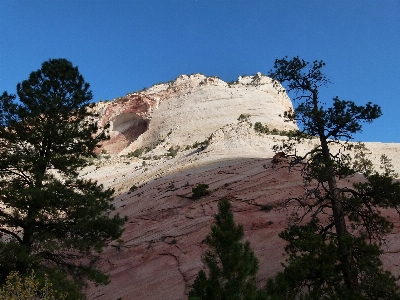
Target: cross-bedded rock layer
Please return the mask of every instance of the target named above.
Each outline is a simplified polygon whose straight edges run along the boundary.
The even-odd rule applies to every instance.
[[[282,118],[283,112],[292,109],[292,103],[285,93],[278,93],[270,78],[258,73],[254,76],[240,77],[237,82],[229,84],[215,77],[209,77],[199,74],[179,76],[175,81],[156,85],[147,90],[126,95],[111,102],[105,102],[98,103],[95,109],[99,112],[99,124],[103,126],[110,122],[110,135],[111,139],[103,144],[104,148],[111,154],[124,153],[146,146],[153,146],[168,138],[172,145],[186,145],[205,140],[216,130],[237,120],[240,115],[248,115],[252,122],[261,122],[270,128],[285,129],[296,129],[296,124],[284,123]]]
[[[281,264],[284,260],[283,252],[284,242],[277,236],[287,224],[285,219],[292,209],[282,210],[277,209],[277,203],[286,198],[301,194],[303,190],[302,179],[298,170],[289,171],[284,162],[273,164],[270,159],[256,158],[231,159],[186,170],[151,181],[134,191],[117,196],[115,202],[118,212],[127,216],[129,220],[125,227],[121,243],[114,243],[104,251],[98,264],[111,275],[111,282],[108,286],[92,287],[87,292],[89,299],[155,299],[187,299],[187,294],[199,270],[204,267],[201,257],[206,248],[203,240],[208,233],[217,209],[217,203],[220,198],[227,197],[231,201],[236,222],[242,223],[245,231],[245,239],[250,241],[251,246],[260,262],[260,269],[257,277],[259,286],[263,286],[267,278],[281,269]],[[386,268],[399,275],[398,267],[400,246],[399,219],[395,212],[387,211],[395,225],[395,232],[387,237],[385,248],[387,252],[383,257]],[[209,184],[211,194],[195,201],[191,198],[192,190],[199,183]]]
[[[106,186],[115,188],[117,196],[114,201],[118,212],[128,218],[121,242],[115,242],[106,249],[97,263],[102,269],[110,274],[111,284],[104,286],[90,286],[87,291],[88,299],[187,299],[187,294],[199,270],[204,268],[201,257],[206,248],[202,241],[209,232],[219,199],[226,196],[231,201],[236,221],[244,225],[245,235],[260,262],[260,270],[257,277],[260,288],[267,278],[277,273],[284,259],[283,252],[284,242],[277,236],[286,226],[286,216],[292,211],[273,209],[279,201],[303,193],[303,183],[299,172],[292,168],[290,173],[284,162],[272,163],[273,145],[281,144],[285,136],[257,134],[250,123],[260,122],[272,129],[296,129],[296,124],[283,123],[282,114],[293,107],[286,94],[278,94],[268,77],[258,74],[248,77],[240,77],[236,83],[229,84],[217,78],[196,74],[191,76],[182,75],[172,82],[156,85],[145,91],[131,94],[108,103],[97,104],[100,126],[110,122],[110,140],[104,143],[104,148],[113,155],[108,159],[97,160],[96,165],[85,168],[81,174],[84,178],[97,180]],[[395,231],[385,239],[383,260],[385,268],[399,276],[400,227],[398,215],[392,211],[384,211],[395,225]],[[395,171],[400,172],[400,144],[365,143],[370,150],[373,163],[378,167],[380,154],[384,154],[393,159]],[[195,201],[190,198],[192,189],[201,182],[210,185],[211,195]],[[318,143],[312,139],[297,146],[297,154],[304,154]],[[125,155],[137,148],[149,147],[149,151],[139,158]],[[187,147],[206,138],[209,142],[207,147]],[[175,157],[168,152],[171,146],[181,146]],[[236,119],[241,115],[248,116],[247,121],[240,122]],[[338,151],[338,145],[333,145],[332,152]]]

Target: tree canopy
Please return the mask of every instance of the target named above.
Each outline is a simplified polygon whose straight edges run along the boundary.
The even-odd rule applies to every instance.
[[[319,97],[320,88],[330,83],[322,71],[325,64],[322,60],[309,63],[298,57],[290,59],[286,57],[275,61],[274,69],[269,74],[275,81],[276,88],[284,91],[279,82],[295,95],[294,101],[296,105],[294,111],[285,112],[286,121],[297,121],[300,131],[280,146],[274,147],[278,151],[285,151],[291,159],[290,166],[299,165],[304,178],[305,194],[298,197],[287,199],[282,203],[286,208],[293,204],[296,208],[290,219],[290,226],[279,235],[288,242],[285,250],[288,255],[284,271],[268,282],[267,289],[271,299],[399,299],[399,288],[396,284],[396,280],[390,273],[383,270],[380,258],[382,237],[392,230],[393,225],[382,213],[382,209],[392,208],[397,209],[400,202],[400,183],[393,180],[394,173],[387,158],[382,156],[383,172],[378,172],[372,168],[372,163],[368,160],[365,147],[348,143],[354,133],[361,131],[363,121],[368,123],[381,116],[380,106],[370,103],[360,106],[351,101],[334,98],[329,108]],[[301,157],[293,149],[305,138],[313,138],[318,141],[317,146]],[[339,145],[339,152],[332,152],[330,145]],[[351,149],[357,154],[353,157],[346,151]],[[363,178],[359,180],[354,179],[356,174],[362,174]],[[350,185],[348,180],[351,176],[354,184]]]
[[[242,224],[235,224],[230,202],[226,198],[222,198],[218,204],[218,213],[215,217],[215,223],[211,228],[211,233],[206,237],[205,242],[209,247],[204,256],[204,261],[208,269],[208,277],[205,271],[201,270],[196,279],[189,294],[189,300],[229,300],[242,299],[251,300],[264,299],[264,293],[256,288],[256,275],[258,271],[258,261],[250,247],[248,240],[244,243],[240,242],[244,235]]]
[[[84,296],[79,291],[87,278],[103,285],[107,280],[107,276],[93,266],[97,253],[111,241],[120,237],[125,219],[113,213],[114,207],[111,202],[113,190],[104,188],[95,182],[78,177],[78,171],[87,164],[87,158],[94,155],[94,151],[107,136],[106,128],[100,129],[94,119],[95,114],[91,108],[92,93],[89,85],[72,63],[65,59],[52,59],[43,63],[41,69],[31,73],[28,79],[17,85],[17,96],[4,92],[0,97],[0,232],[2,236],[0,243],[0,281],[4,281],[11,271],[17,271],[21,274],[27,274],[34,269],[38,277],[48,273],[56,289],[69,288],[70,299],[76,299]]]

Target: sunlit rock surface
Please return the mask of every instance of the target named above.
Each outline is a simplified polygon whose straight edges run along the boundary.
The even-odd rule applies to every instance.
[[[240,115],[247,115],[252,123],[261,122],[271,129],[276,128],[280,130],[297,128],[296,124],[283,122],[283,112],[292,109],[292,103],[285,93],[278,93],[270,78],[260,74],[246,77],[239,77],[237,82],[229,84],[215,77],[209,77],[199,74],[189,75],[181,75],[174,81],[153,86],[147,90],[127,95],[110,102],[104,102],[98,103],[95,109],[99,112],[99,124],[103,126],[110,122],[110,140],[103,143],[105,151],[112,154],[127,153],[141,147],[152,146],[161,142],[168,138],[171,144],[181,146],[203,141],[218,129],[237,120]]]

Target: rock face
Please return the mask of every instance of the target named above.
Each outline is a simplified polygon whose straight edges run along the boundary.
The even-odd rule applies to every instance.
[[[114,243],[104,251],[99,266],[111,275],[110,285],[89,288],[87,294],[89,299],[160,299],[187,299],[187,294],[198,272],[203,266],[201,257],[207,247],[201,242],[209,232],[217,206],[218,200],[223,197],[227,197],[231,200],[236,221],[244,225],[245,239],[249,240],[254,251],[260,261],[260,269],[258,280],[260,287],[265,283],[265,279],[278,271],[283,260],[283,243],[277,235],[285,226],[285,214],[280,214],[275,211],[269,211],[269,205],[273,206],[281,197],[287,197],[292,193],[301,190],[301,180],[295,172],[290,173],[285,169],[273,169],[272,163],[266,159],[234,159],[215,164],[207,165],[170,175],[148,183],[136,190],[116,197],[115,202],[119,212],[129,218],[122,237],[123,243]],[[211,195],[195,201],[190,199],[191,191],[199,183],[207,183],[210,187]]]
[[[126,192],[133,186],[140,186],[150,181],[186,170],[209,164],[218,164],[226,160],[242,158],[260,159],[273,158],[275,154],[272,149],[274,145],[281,145],[287,138],[277,135],[257,134],[249,122],[237,122],[226,125],[212,133],[207,146],[203,151],[202,146],[182,148],[177,152],[175,157],[170,155],[168,151],[171,145],[167,140],[138,158],[124,155],[117,155],[94,160],[94,164],[82,170],[81,174],[84,178],[96,180],[105,186],[114,188],[117,195]],[[400,173],[400,144],[388,143],[364,143],[370,151],[369,158],[379,170],[381,154],[387,155],[392,161],[395,172]],[[298,155],[303,155],[315,146],[318,140],[312,139],[295,147]],[[339,150],[337,144],[330,145],[334,154]]]
[[[207,149],[191,149],[179,151],[175,157],[165,156],[153,159],[167,149],[162,144],[145,155],[154,158],[114,157],[97,161],[97,165],[84,169],[82,177],[95,179],[106,186],[115,188],[117,193],[114,202],[118,212],[129,218],[122,236],[123,242],[115,242],[104,250],[98,263],[99,267],[110,274],[111,284],[104,286],[90,286],[87,291],[88,299],[95,299],[187,299],[187,294],[199,270],[205,267],[200,259],[207,247],[201,242],[209,232],[217,206],[218,199],[228,197],[232,203],[235,220],[243,224],[245,231],[245,239],[250,241],[251,246],[260,262],[260,269],[257,280],[260,287],[264,285],[266,279],[279,271],[284,260],[284,242],[277,236],[287,225],[286,217],[291,211],[271,209],[281,200],[299,195],[303,192],[303,183],[299,172],[293,168],[290,173],[283,157],[276,163],[272,162],[273,153],[272,146],[280,143],[283,137],[255,134],[253,128],[246,122],[238,122],[223,127],[214,132]],[[400,227],[398,215],[393,211],[386,211],[395,225],[395,231],[387,237],[383,255],[384,267],[399,276]],[[382,153],[392,157],[396,171],[400,170],[399,158],[397,154],[400,150],[400,144],[389,144],[371,143],[366,146],[372,150],[371,159],[377,164]],[[191,199],[192,188],[201,182],[210,185],[211,195],[195,201]],[[300,154],[308,150],[316,143],[312,140],[308,143],[297,146]]]
[[[229,84],[217,78],[196,74],[188,76],[182,75],[172,82],[156,85],[145,91],[128,95],[108,103],[97,103],[100,125],[111,124],[111,139],[104,144],[104,148],[113,155],[101,157],[80,173],[83,178],[96,180],[107,187],[113,187],[117,193],[114,202],[118,213],[129,218],[121,241],[112,243],[101,255],[97,265],[110,275],[111,284],[104,286],[89,286],[86,292],[89,299],[178,299],[185,299],[197,274],[204,267],[201,257],[207,247],[202,241],[209,232],[220,198],[226,197],[231,201],[236,222],[243,223],[245,235],[260,262],[260,268],[257,279],[261,288],[265,283],[266,279],[279,271],[284,260],[284,243],[277,235],[287,226],[286,217],[292,210],[276,210],[277,203],[289,197],[294,197],[303,193],[303,183],[299,170],[293,169],[289,172],[284,157],[274,157],[273,146],[284,142],[286,138],[278,135],[268,135],[256,133],[251,123],[260,122],[272,129],[296,129],[296,124],[284,123],[280,115],[293,107],[289,98],[274,89],[269,78],[259,74],[249,77],[240,77],[236,83]],[[400,228],[399,216],[393,211],[383,211],[395,225],[395,231],[385,240],[383,260],[385,268],[399,276]],[[380,154],[385,154],[392,159],[395,171],[400,173],[400,144],[365,143],[371,152],[370,157],[375,166],[379,165]],[[191,198],[192,188],[201,182],[209,185],[212,194],[195,201]],[[312,139],[296,147],[297,154],[305,154],[318,142]],[[139,158],[126,154],[142,147],[149,147],[148,151]],[[175,154],[169,150],[171,146],[181,146]],[[207,139],[207,145],[194,144]],[[332,145],[332,152],[338,151],[338,145]],[[247,117],[238,122],[238,117],[242,114]]]
[[[179,76],[176,80],[165,84],[158,84],[144,91],[127,95],[107,103],[98,103],[95,109],[100,113],[99,124],[103,126],[110,122],[110,140],[104,143],[104,149],[111,154],[125,154],[138,148],[152,146],[168,139],[169,144],[182,146],[204,141],[215,131],[227,124],[235,122],[240,115],[247,116],[251,122],[260,122],[266,125],[271,129],[276,128],[280,130],[297,129],[296,125],[283,122],[282,116],[284,112],[292,108],[292,103],[285,93],[279,95],[270,78],[259,73],[253,76],[239,77],[237,82],[229,84],[215,77],[209,77],[199,74]]]
[[[173,299],[180,300],[187,299],[188,292],[197,274],[204,266],[201,258],[207,247],[202,241],[210,231],[219,198],[226,197],[231,201],[235,220],[244,226],[245,235],[260,263],[257,281],[259,287],[264,286],[267,278],[281,270],[281,262],[284,262],[284,242],[277,236],[287,225],[286,218],[293,210],[278,210],[277,203],[283,199],[303,193],[303,184],[299,170],[292,169],[289,173],[287,164],[283,161],[277,164],[266,158],[235,158],[208,163],[207,154],[199,154],[203,163],[199,166],[173,173],[156,180],[152,180],[135,190],[115,197],[115,204],[119,213],[129,217],[120,243],[114,242],[101,255],[97,265],[110,274],[111,283],[105,286],[89,286],[87,293],[89,299],[137,299],[156,300]],[[395,225],[395,230],[386,240],[383,257],[384,267],[392,271],[394,275],[399,276],[400,226],[398,216],[395,211],[387,211]],[[198,200],[191,199],[192,188],[201,182],[209,185],[211,194]]]

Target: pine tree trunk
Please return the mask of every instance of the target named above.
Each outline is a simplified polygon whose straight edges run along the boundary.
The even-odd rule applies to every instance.
[[[33,240],[33,236],[35,232],[36,228],[36,218],[41,208],[40,200],[33,196],[28,200],[29,206],[26,216],[24,220],[22,244],[24,247],[27,254],[31,254],[32,250]],[[35,183],[35,189],[42,189],[44,177],[46,172],[47,168],[45,163],[41,163],[37,168],[36,178]],[[42,153],[40,159],[45,156]],[[23,272],[27,270],[19,270]]]
[[[358,284],[356,270],[353,268],[350,250],[347,244],[347,239],[352,236],[348,232],[341,199],[340,191],[337,186],[334,169],[333,168],[327,141],[326,139],[320,136],[320,140],[322,149],[322,153],[324,161],[327,162],[328,168],[327,172],[329,173],[328,180],[328,184],[334,224],[336,231],[338,243],[338,252],[344,281],[347,288],[354,291],[358,290]]]
[[[347,244],[347,241],[350,236],[347,227],[343,207],[341,200],[340,190],[338,189],[333,165],[327,139],[325,136],[325,125],[319,116],[318,109],[318,93],[315,89],[312,93],[312,98],[315,120],[317,125],[323,160],[328,167],[326,171],[328,174],[328,184],[333,217],[334,226],[336,231],[338,243],[338,252],[344,281],[347,288],[354,291],[358,290],[358,286],[356,270],[353,268],[352,263],[350,250]]]

